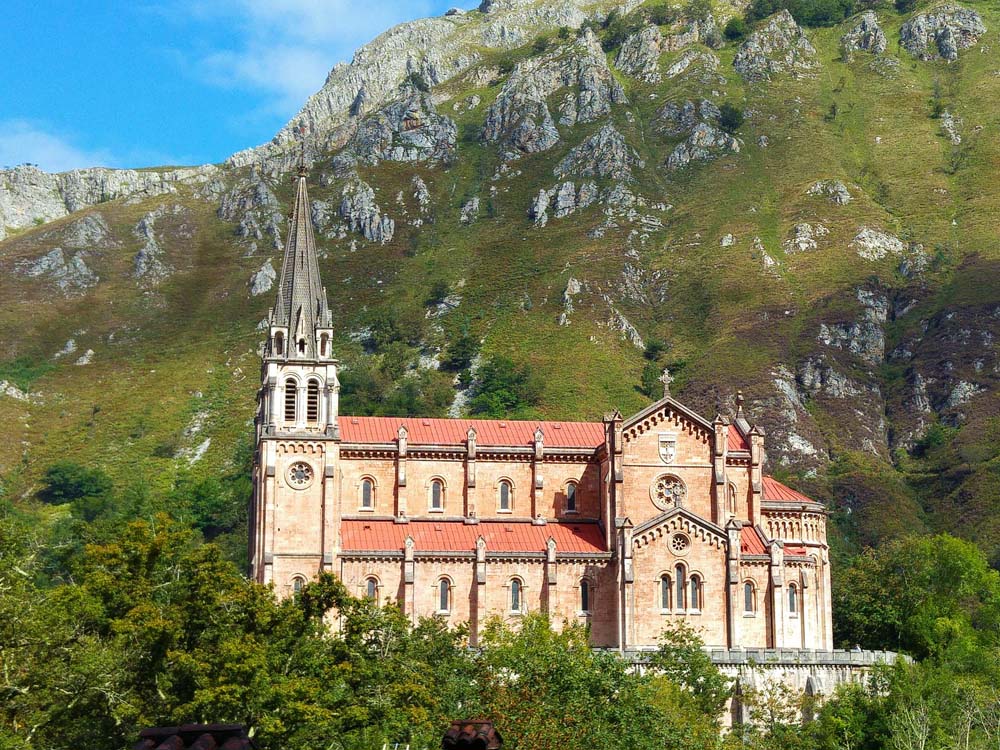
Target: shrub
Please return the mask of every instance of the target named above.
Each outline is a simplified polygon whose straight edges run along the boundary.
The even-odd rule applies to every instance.
[[[894,0],[894,8],[900,13],[910,13],[916,6],[916,0]]]
[[[724,35],[727,40],[732,41],[738,41],[743,39],[747,33],[747,26],[744,19],[738,16],[730,19],[724,27]]]
[[[38,493],[38,497],[45,502],[52,504],[62,504],[86,497],[94,497],[108,495],[112,488],[111,480],[102,469],[90,469],[71,461],[60,461],[50,466],[46,471],[43,478],[43,487]]]
[[[720,108],[720,126],[729,133],[734,133],[744,124],[744,111],[729,102],[725,102]]]
[[[444,279],[439,279],[433,283],[424,304],[431,306],[437,305],[443,302],[448,295],[450,291],[448,283]]]
[[[701,21],[711,16],[712,10],[712,5],[711,0],[689,0],[684,8],[683,13],[684,17],[692,20]]]
[[[536,54],[540,54],[546,51],[549,45],[549,39],[546,35],[541,35],[536,37],[532,44],[532,52]]]
[[[405,82],[422,92],[428,92],[430,88],[429,84],[422,74],[416,71],[413,71],[406,77]]]
[[[478,340],[467,331],[463,331],[461,335],[448,347],[441,362],[442,369],[454,372],[460,372],[469,368],[478,350]]]
[[[525,362],[519,364],[504,356],[494,356],[485,362],[479,373],[479,384],[470,405],[472,413],[495,418],[500,418],[514,415],[540,403],[543,387],[541,380]]]
[[[753,0],[747,11],[747,20],[754,21],[766,18],[783,9],[787,9],[799,24],[811,27],[820,27],[831,26],[839,23],[854,13],[856,8],[856,0]]]
[[[647,15],[649,20],[652,24],[659,25],[669,25],[674,23],[678,18],[678,12],[672,7],[665,5],[660,5],[647,9]]]
[[[569,27],[565,26],[560,26],[558,30],[557,35],[560,40],[567,40],[570,36],[570,31]]]

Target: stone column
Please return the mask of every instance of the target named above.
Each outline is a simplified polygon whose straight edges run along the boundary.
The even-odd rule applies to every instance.
[[[532,489],[530,499],[530,517],[535,521],[539,520],[541,516],[540,509],[540,501],[544,484],[544,478],[542,474],[542,464],[544,453],[544,437],[542,429],[540,427],[535,430],[534,437],[532,463]]]
[[[475,582],[474,592],[475,600],[473,604],[474,621],[470,625],[470,639],[473,646],[478,645],[479,634],[487,615],[486,586],[486,553],[487,545],[483,536],[479,536],[476,543]]]
[[[623,650],[631,643],[636,642],[634,631],[634,571],[632,551],[632,532],[633,526],[628,518],[617,524],[619,529],[619,557],[621,561],[620,574],[621,609],[619,618],[620,626],[619,648]]]
[[[751,523],[756,525],[761,523],[761,505],[763,497],[762,481],[763,477],[762,472],[764,445],[764,432],[755,425],[749,431],[751,451],[751,505],[749,514]]]
[[[304,429],[306,422],[307,396],[307,386],[301,385],[297,388],[296,411],[296,420],[295,424],[297,429]]]
[[[720,526],[724,526],[727,519],[727,486],[726,461],[728,445],[728,420],[718,414],[713,422],[714,435],[713,444],[713,521]]]
[[[547,542],[546,553],[545,583],[546,587],[543,597],[543,610],[546,614],[553,615],[557,608],[557,565],[556,560],[557,544],[554,538],[550,536]]]
[[[335,368],[328,368],[328,373],[326,389],[326,410],[325,431],[327,435],[339,439],[339,393],[340,387]]]
[[[726,602],[727,608],[729,648],[737,648],[741,646],[741,629],[742,615],[739,566],[741,553],[740,541],[741,531],[741,523],[733,518],[725,525],[728,538],[727,551],[727,593]]]
[[[397,434],[397,462],[396,481],[397,499],[396,522],[404,522],[407,516],[407,507],[406,488],[407,484],[406,467],[408,432],[405,425],[400,425]]]
[[[410,619],[413,624],[417,623],[416,606],[414,593],[415,591],[415,564],[414,560],[415,546],[414,540],[408,535],[405,540],[404,548],[403,579],[404,584],[403,607],[403,611]]]
[[[269,407],[268,426],[267,430],[268,434],[273,434],[279,423],[279,412],[281,399],[280,396],[281,392],[278,388],[278,380],[276,376],[270,376],[267,381],[267,386],[269,394]]]
[[[477,446],[477,434],[475,428],[470,428],[467,433],[467,439],[465,465],[465,495],[466,499],[465,516],[467,522],[478,521],[478,510],[475,499]]]
[[[782,648],[788,646],[785,642],[785,614],[783,562],[783,543],[778,540],[772,540],[769,546],[770,563],[769,567],[772,596],[772,616],[773,648]]]

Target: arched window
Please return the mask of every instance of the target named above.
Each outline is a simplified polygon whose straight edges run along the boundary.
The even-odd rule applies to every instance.
[[[747,581],[744,585],[744,612],[750,614],[754,613],[756,608],[755,605],[755,592],[753,582]]]
[[[581,611],[586,613],[591,611],[591,589],[589,581],[584,579],[580,581],[580,607]]]
[[[438,584],[438,611],[441,613],[445,613],[450,612],[450,594],[451,588],[450,581],[445,578],[441,578]]]
[[[788,611],[792,614],[796,614],[798,610],[798,592],[797,587],[794,583],[790,583],[788,589]]]
[[[577,487],[576,483],[571,482],[566,485],[566,512],[576,512],[577,508],[576,501],[576,493]]]
[[[275,333],[274,338],[274,354],[277,356],[284,356],[284,334],[280,331]]]
[[[378,582],[375,577],[370,577],[366,579],[366,597],[373,600],[377,598]]]
[[[297,576],[292,579],[292,587],[294,595],[298,595],[301,591],[305,583],[304,578]]]
[[[327,334],[322,334],[320,340],[320,356],[324,357],[328,356],[328,350],[329,338]]]
[[[728,509],[729,513],[735,515],[736,513],[736,489],[735,484],[730,483],[728,487]]]
[[[521,612],[522,604],[522,586],[521,581],[515,578],[510,581],[510,608],[511,612]]]
[[[297,383],[294,379],[290,378],[285,381],[285,395],[284,414],[286,422],[294,422],[296,418]]]
[[[512,509],[512,488],[511,483],[507,480],[501,480],[498,490],[499,492],[498,502],[499,512],[510,512]]]
[[[678,564],[675,569],[675,576],[676,596],[675,607],[681,610],[685,609],[686,581],[685,571],[683,565]]]
[[[360,507],[364,510],[370,510],[374,508],[374,482],[368,477],[362,479],[360,487]]]
[[[435,479],[431,481],[430,490],[430,511],[443,511],[444,499],[444,487],[443,482],[439,479]]]
[[[688,608],[692,610],[699,610],[700,612],[702,601],[701,592],[701,581],[699,576],[693,574],[690,578]]]
[[[672,586],[670,576],[665,574],[660,577],[660,592],[659,590],[660,606],[661,610],[669,610],[671,607],[671,598]]]
[[[306,341],[303,337],[298,340],[298,354],[305,354],[306,348]]]
[[[320,388],[319,381],[313,379],[309,379],[307,387],[307,420],[311,423],[316,423],[319,419],[319,392]]]

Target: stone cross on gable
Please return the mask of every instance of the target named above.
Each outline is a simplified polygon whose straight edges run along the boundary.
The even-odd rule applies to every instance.
[[[664,368],[663,372],[658,380],[663,384],[663,397],[670,397],[670,385],[674,379],[671,375],[668,368]]]

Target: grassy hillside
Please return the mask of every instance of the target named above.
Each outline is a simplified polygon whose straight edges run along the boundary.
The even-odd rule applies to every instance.
[[[816,68],[799,77],[779,73],[769,82],[748,84],[731,67],[740,42],[724,44],[715,73],[697,70],[649,85],[612,68],[628,99],[598,121],[560,127],[557,146],[513,160],[501,174],[501,148],[480,138],[483,120],[517,62],[545,54],[530,44],[512,54],[487,53],[478,69],[434,89],[438,112],[454,118],[458,134],[454,159],[445,165],[385,162],[356,168],[397,226],[393,241],[381,246],[350,232],[341,238],[317,235],[348,388],[375,387],[376,399],[344,396],[372,410],[415,382],[422,408],[444,414],[453,395],[453,375],[426,367],[466,331],[480,342],[481,356],[506,355],[544,380],[542,398],[527,411],[555,419],[594,419],[614,408],[633,413],[650,401],[640,390],[643,368],[669,366],[675,378],[674,394],[707,414],[731,411],[736,388],[746,391],[753,416],[768,430],[771,469],[830,502],[847,549],[913,530],[943,529],[973,538],[996,558],[1000,549],[997,372],[993,334],[1000,335],[1000,245],[997,241],[1000,73],[996,61],[1000,12],[993,4],[970,2],[990,30],[954,63],[918,61],[896,45],[905,16],[888,7],[877,11],[890,45],[878,66],[867,52],[844,63],[839,39],[852,22],[805,31],[816,50]],[[0,473],[5,493],[28,500],[45,468],[61,458],[101,466],[123,487],[137,482],[164,493],[182,476],[210,477],[231,467],[248,438],[258,378],[259,323],[266,315],[273,293],[251,297],[247,280],[269,257],[278,269],[280,254],[266,235],[253,246],[217,215],[219,193],[189,186],[170,196],[110,202],[17,234],[0,244],[0,376],[29,394],[27,401],[1,396],[8,433],[0,445]],[[646,202],[606,217],[602,201],[536,228],[527,212],[538,191],[559,184],[552,170],[570,151],[610,121],[645,163],[626,187]],[[663,133],[662,105],[705,98],[744,110],[740,151],[671,171],[664,164],[683,137]],[[103,216],[112,239],[87,251],[86,263],[101,281],[68,297],[48,278],[18,271],[64,241],[66,232],[87,213]],[[820,332],[865,320],[859,289],[886,299],[884,354],[877,363],[820,340]],[[157,285],[133,277],[138,223],[161,205],[172,210],[155,225],[171,275]],[[899,237],[905,253],[865,261],[851,243],[863,226]],[[338,207],[345,179],[325,156],[313,163],[311,197]],[[852,384],[846,397],[805,385],[802,367],[811,357]],[[825,227],[815,248],[791,253],[785,244],[800,223]],[[845,206],[807,192],[815,182],[841,180],[854,199]],[[648,356],[618,330],[615,311],[664,351]],[[961,118],[961,144],[950,143],[934,104]],[[915,275],[900,271],[913,243],[921,245],[927,268]],[[569,278],[582,282],[565,326],[559,323]],[[289,179],[266,179],[286,212],[292,195]],[[414,174],[424,180],[432,197],[423,214],[412,195]],[[429,301],[445,286],[461,302],[443,314]],[[929,409],[913,407],[914,374],[927,381]],[[461,208],[473,196],[481,200],[478,219],[461,222]],[[248,169],[227,174],[223,190],[248,179]],[[948,400],[962,381],[971,387],[969,401]],[[664,52],[661,71],[685,52]],[[784,378],[796,392],[792,401],[777,383]],[[56,357],[71,338],[76,351]],[[74,364],[90,348],[90,364]]]

